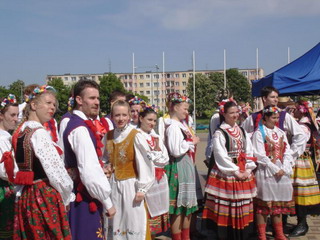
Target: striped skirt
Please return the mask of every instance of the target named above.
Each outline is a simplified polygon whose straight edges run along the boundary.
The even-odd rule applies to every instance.
[[[320,215],[320,193],[319,186],[316,175],[313,163],[311,158],[309,154],[305,152],[305,153],[296,160],[295,165],[293,176],[292,175],[293,180],[294,198],[296,205],[296,214],[299,216],[305,216],[310,214],[315,215]]]
[[[203,218],[208,219],[213,221],[212,227],[214,228],[217,233],[219,238],[236,239],[247,239],[253,232],[254,210],[253,203],[253,199],[256,195],[256,189],[255,180],[252,174],[246,181],[239,181],[233,176],[229,176],[222,173],[215,167],[214,167],[211,172],[206,185],[205,191],[207,194],[205,205],[203,212]]]

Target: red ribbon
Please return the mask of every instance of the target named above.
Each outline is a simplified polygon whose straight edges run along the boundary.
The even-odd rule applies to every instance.
[[[240,170],[245,171],[245,166],[247,158],[249,160],[251,160],[255,162],[257,161],[257,158],[255,157],[249,157],[245,154],[247,153],[241,152],[239,156],[238,157],[238,162],[237,166],[238,165]]]
[[[96,140],[96,152],[98,156],[101,167],[103,167],[103,164],[101,160],[102,154],[102,150],[100,149],[104,146],[101,141],[101,138],[96,127],[93,123],[92,120],[86,120],[84,121],[86,124],[90,129],[94,135],[94,136]]]
[[[51,136],[53,142],[54,141],[56,144],[58,141],[57,132],[55,124],[55,121],[53,117],[52,119],[47,122],[46,122],[42,125],[47,129],[45,130],[49,131]]]
[[[162,168],[157,168],[156,166],[155,171],[155,177],[157,181],[160,181],[165,173],[165,170]]]
[[[9,181],[13,183],[14,181],[14,161],[11,150],[3,153],[0,163],[4,162],[4,165],[8,178]]]

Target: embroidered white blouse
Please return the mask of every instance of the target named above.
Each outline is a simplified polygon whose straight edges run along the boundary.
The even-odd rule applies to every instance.
[[[301,127],[293,117],[289,114],[285,114],[284,125],[284,131],[290,135],[291,137],[292,135],[291,152],[295,160],[298,157],[305,151],[306,143],[305,135],[303,130]],[[254,132],[254,124],[253,119],[251,114],[243,123],[242,126],[246,132],[250,135],[250,138],[253,134]],[[294,162],[292,162],[293,166]]]
[[[221,131],[215,131],[212,141],[213,143],[213,151],[216,165],[222,173],[229,175],[235,175],[236,172],[239,171],[239,167],[234,163],[233,162],[231,157],[229,157],[228,152],[226,148],[226,139],[224,135]],[[248,157],[252,157],[253,153],[252,144],[249,136],[248,136],[246,132],[245,147],[245,152]],[[246,160],[246,162],[245,169],[249,171],[250,172],[257,167],[253,160]],[[224,122],[220,125],[220,128],[225,129],[230,129],[239,128],[239,127],[236,123],[234,127],[232,127],[228,124]],[[239,131],[241,131],[240,128]]]
[[[168,149],[167,149],[170,154],[174,157],[179,157],[187,153],[189,150],[194,151],[194,144],[185,140],[182,131],[189,131],[182,123],[176,120],[172,119],[164,119],[164,121],[165,125],[169,125],[168,126],[166,130],[166,142]]]
[[[22,125],[21,132],[27,127],[32,129],[41,127],[33,133],[31,137],[31,141],[32,145],[35,155],[39,160],[49,180],[51,186],[55,188],[61,195],[62,198],[65,205],[69,205],[70,201],[73,201],[75,195],[72,193],[73,183],[66,170],[59,154],[56,148],[53,143],[49,134],[39,122],[33,121],[27,121]]]

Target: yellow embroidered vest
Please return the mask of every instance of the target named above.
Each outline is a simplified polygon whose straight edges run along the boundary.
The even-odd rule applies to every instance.
[[[106,149],[108,153],[109,162],[113,165],[114,173],[117,180],[125,180],[131,178],[136,178],[137,176],[134,147],[134,141],[135,137],[138,132],[136,129],[133,129],[123,141],[116,143],[113,141],[114,135],[114,130],[107,132],[107,138]]]

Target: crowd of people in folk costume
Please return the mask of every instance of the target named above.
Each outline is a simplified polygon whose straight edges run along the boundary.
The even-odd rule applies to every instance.
[[[243,103],[239,104],[232,98],[221,101],[217,112],[211,118],[206,151],[208,174],[203,198],[195,162],[196,147],[200,140],[195,134],[188,111],[190,99],[177,93],[170,93],[167,97],[167,113],[157,120],[157,109],[135,96],[128,96],[117,90],[110,95],[111,112],[105,116],[100,116],[99,84],[90,80],[80,80],[74,87],[68,103],[70,110],[58,122],[53,118],[58,106],[55,89],[50,86],[29,85],[25,90],[25,102],[19,105],[14,95],[10,94],[0,100],[0,239],[73,239],[80,240],[109,239],[124,239],[135,240],[154,239],[157,234],[170,231],[172,240],[189,240],[197,233],[195,229],[195,217],[200,210],[207,229],[214,230],[217,239],[266,239],[267,218],[270,214],[275,239],[287,239],[283,230],[286,225],[286,215],[297,215],[297,225],[289,232],[291,237],[304,235],[308,232],[307,215],[320,215],[320,194],[317,176],[319,160],[319,126],[309,102],[301,101],[283,109],[277,107],[279,91],[272,87],[264,87],[261,92],[264,109],[249,115],[250,105]]]

